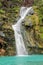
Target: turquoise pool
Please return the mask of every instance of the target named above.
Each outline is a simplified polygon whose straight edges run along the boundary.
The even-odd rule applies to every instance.
[[[0,65],[43,65],[43,55],[30,55],[28,56],[11,56],[7,57],[9,56],[5,57],[0,57]]]

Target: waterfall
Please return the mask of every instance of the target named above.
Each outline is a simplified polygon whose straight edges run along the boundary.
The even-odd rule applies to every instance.
[[[26,8],[28,7],[21,7],[20,13],[20,17],[21,17],[17,22],[15,25],[12,25],[13,31],[14,29],[14,34],[16,43],[16,47],[17,55],[28,55],[28,51],[27,53],[24,43],[23,38],[21,34],[21,30],[22,22],[28,13],[29,16],[32,10],[33,10],[32,7]]]

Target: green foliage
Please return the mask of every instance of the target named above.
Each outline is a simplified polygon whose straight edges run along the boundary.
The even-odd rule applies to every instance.
[[[40,27],[40,32],[43,33],[43,27]]]
[[[0,8],[0,13],[3,13],[1,14],[5,13],[5,11],[1,9]]]
[[[0,1],[0,7],[2,7],[2,3]]]
[[[40,39],[43,40],[43,33],[40,34]]]
[[[0,23],[2,24],[0,25],[1,30],[4,32],[5,35],[5,39],[7,39],[5,40],[10,48],[11,47],[14,50],[15,47],[15,45],[14,46],[14,49],[13,46],[12,47],[11,46],[9,46],[9,44],[11,45],[12,44],[15,43],[15,39],[14,39],[14,32],[11,27],[12,27],[12,24],[16,23],[17,22],[17,18],[19,18],[19,11],[22,3],[22,4],[23,0],[11,0],[6,2],[6,3],[5,0],[0,0]],[[26,17],[29,18],[27,19],[25,25],[27,25],[28,28],[28,25],[29,25],[28,19],[30,19],[33,25],[35,25],[37,22],[39,22],[39,24],[43,24],[43,3],[42,0],[34,0],[33,8],[35,13],[35,14],[29,17]],[[39,38],[39,36],[40,36],[40,39],[42,39],[43,40],[43,27],[41,27],[39,26],[38,32],[40,30],[40,35],[38,36],[38,33],[36,32],[34,34],[36,33],[36,36],[34,37]],[[10,52],[11,50],[9,51],[9,50],[7,50],[9,53],[8,55],[10,55]],[[32,31],[32,37],[34,36]],[[4,3],[1,2],[4,1]],[[30,35],[31,35],[31,32],[30,32]],[[27,33],[27,36],[29,37]],[[13,52],[16,52],[16,51],[13,51]],[[11,55],[14,55],[11,53]],[[35,26],[34,29],[35,29]],[[32,30],[32,29],[29,29]],[[36,26],[37,27],[37,26]],[[29,30],[28,30],[29,31]],[[6,40],[7,40],[7,41]],[[28,40],[29,41],[29,40]],[[33,43],[32,43],[33,44]],[[9,49],[9,48],[8,48]]]

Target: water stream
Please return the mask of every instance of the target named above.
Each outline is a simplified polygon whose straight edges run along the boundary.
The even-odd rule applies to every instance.
[[[17,55],[20,55],[18,56],[23,55],[28,55],[28,53],[25,47],[23,38],[21,33],[21,29],[22,23],[26,16],[26,15],[30,15],[30,12],[31,14],[33,10],[32,7],[26,8],[28,7],[21,7],[20,12],[20,18],[17,22],[16,24],[12,25],[13,31],[14,29],[14,34],[16,43],[16,47]],[[24,32],[23,31],[23,33],[24,33]]]

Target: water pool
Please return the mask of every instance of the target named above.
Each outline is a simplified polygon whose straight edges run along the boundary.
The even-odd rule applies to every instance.
[[[3,57],[0,57],[0,65],[43,65],[43,55],[30,55],[28,56],[11,56],[7,57],[9,56],[5,57],[7,56]]]

